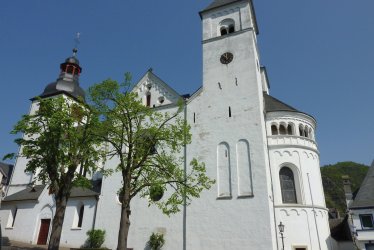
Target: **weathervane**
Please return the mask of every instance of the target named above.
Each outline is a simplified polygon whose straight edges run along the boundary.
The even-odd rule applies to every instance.
[[[78,32],[77,31],[76,36],[74,40],[73,56],[76,56],[76,54],[78,50],[78,46],[80,43],[80,32]]]

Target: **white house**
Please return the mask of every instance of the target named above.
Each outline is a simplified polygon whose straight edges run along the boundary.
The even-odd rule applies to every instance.
[[[193,200],[191,205],[185,206],[182,213],[167,217],[154,207],[148,207],[145,200],[137,199],[132,203],[131,225],[129,236],[129,247],[136,250],[145,248],[151,232],[162,232],[167,240],[164,249],[183,249],[195,250],[206,249],[254,249],[263,250],[290,249],[295,250],[332,249],[328,219],[319,167],[319,152],[315,138],[316,122],[313,117],[286,104],[271,96],[265,67],[261,67],[257,41],[258,30],[253,3],[249,0],[216,0],[200,13],[202,22],[203,70],[203,86],[190,96],[182,96],[187,104],[181,116],[191,125],[192,142],[183,153],[187,163],[195,157],[206,164],[207,174],[217,182],[210,190],[203,192],[200,199]],[[28,159],[18,158],[16,164],[14,174],[0,214],[3,233],[11,239],[36,244],[44,244],[48,242],[50,224],[55,208],[53,199],[43,185],[29,186],[34,176],[23,173]],[[107,233],[105,245],[115,250],[119,225],[120,207],[117,196],[122,177],[118,174],[103,178],[99,175],[94,175],[95,190],[74,189],[68,204],[61,240],[63,246],[79,247],[85,242],[86,231],[92,228],[105,229]],[[163,112],[175,111],[177,100],[182,97],[149,69],[133,89],[143,98],[144,104]],[[49,84],[40,96],[44,98],[57,95],[66,95],[74,97],[85,96],[77,81],[81,70],[78,61],[74,55],[61,64],[61,73],[57,81]],[[117,159],[108,159],[104,168],[115,168]],[[37,104],[35,98],[31,105],[31,112],[35,111]],[[284,232],[280,233],[278,224],[284,225]]]
[[[352,231],[355,237],[354,238],[357,247],[361,250],[374,250],[374,219],[373,221],[374,213],[374,162],[373,162],[354,200],[350,204],[349,209],[349,213],[351,221]]]

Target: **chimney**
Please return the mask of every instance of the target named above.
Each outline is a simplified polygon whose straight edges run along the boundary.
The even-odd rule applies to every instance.
[[[343,177],[342,175],[343,183],[343,184],[345,196],[347,208],[348,210],[350,206],[353,201],[353,197],[352,192],[350,178],[348,175],[344,175]]]

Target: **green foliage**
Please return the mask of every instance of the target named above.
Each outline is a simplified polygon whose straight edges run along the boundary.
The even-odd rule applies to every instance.
[[[127,235],[129,225],[126,221],[131,212],[130,201],[136,196],[147,198],[150,205],[155,204],[167,215],[178,212],[184,203],[189,203],[192,198],[197,198],[204,189],[209,189],[214,182],[206,176],[205,165],[193,159],[188,167],[182,152],[185,146],[191,142],[190,127],[185,120],[183,113],[185,103],[183,99],[179,100],[171,112],[159,111],[145,106],[136,92],[130,92],[131,84],[131,76],[127,73],[125,82],[121,84],[113,80],[109,79],[93,86],[89,90],[89,101],[100,115],[101,122],[98,127],[99,135],[103,142],[107,144],[107,157],[116,157],[120,161],[115,170],[122,174],[122,186],[119,192],[122,205],[121,220],[118,249],[126,249]],[[159,200],[161,193],[166,194]]]
[[[345,214],[346,210],[345,194],[344,193],[342,176],[347,174],[350,178],[353,193],[359,189],[362,182],[365,177],[368,170],[368,166],[361,164],[353,162],[339,162],[333,165],[326,165],[321,168],[321,172],[326,201],[327,208],[337,208],[341,215]]]
[[[79,103],[69,98],[65,98],[61,97],[38,99],[39,109],[30,115],[24,115],[21,120],[17,123],[11,133],[16,134],[23,134],[23,137],[16,139],[16,143],[21,147],[21,151],[19,155],[11,154],[7,156],[20,157],[24,157],[29,159],[25,171],[36,174],[35,178],[44,184],[48,184],[51,193],[56,194],[63,189],[68,193],[72,186],[81,186],[86,187],[90,185],[89,181],[77,172],[78,166],[90,173],[95,171],[102,152],[99,147],[100,142],[95,135],[97,127],[99,123],[99,116],[88,106],[83,103]]]
[[[150,194],[149,195],[151,200],[155,202],[160,200],[162,197],[164,193],[164,188],[162,186],[158,185],[154,185],[150,187],[149,192]]]
[[[194,159],[190,165],[190,172],[185,174],[184,165],[184,157],[180,154],[185,145],[191,143],[190,127],[184,119],[182,112],[184,108],[184,103],[182,99],[172,112],[160,112],[145,106],[135,92],[129,92],[131,78],[127,73],[125,82],[121,84],[113,80],[109,79],[93,86],[89,90],[90,101],[100,114],[101,122],[99,129],[102,140],[109,144],[107,153],[108,157],[117,156],[120,162],[115,170],[122,173],[123,181],[123,195],[128,190],[128,195],[123,198],[125,203],[129,202],[135,196],[147,197],[150,204],[156,204],[166,214],[178,212],[185,199],[189,200],[194,197],[198,197],[202,190],[210,188],[214,181],[209,179],[205,174],[205,165]],[[168,196],[159,201],[152,200],[150,192],[154,186],[161,187],[165,193],[168,189]]]
[[[86,235],[88,236],[85,247],[90,248],[100,248],[104,242],[105,240],[105,230],[95,229],[87,231]]]
[[[152,233],[152,235],[151,235],[148,243],[151,249],[154,250],[160,250],[165,243],[165,240],[163,234],[157,233]]]

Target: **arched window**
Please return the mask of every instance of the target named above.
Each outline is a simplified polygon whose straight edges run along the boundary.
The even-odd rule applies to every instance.
[[[280,183],[283,203],[297,203],[297,197],[296,192],[294,175],[292,170],[291,169],[287,167],[282,167],[279,173],[280,179]]]
[[[290,123],[287,127],[287,134],[289,135],[293,135],[293,129],[291,124]]]
[[[301,124],[299,127],[299,135],[301,136],[305,136],[303,127]]]
[[[229,34],[230,33],[234,33],[235,32],[235,28],[234,25],[230,25],[228,29]]]
[[[233,19],[224,19],[224,20],[220,22],[219,27],[219,31],[221,36],[233,33],[235,32],[235,23]]]
[[[226,35],[228,33],[226,27],[221,27],[220,32],[221,36]]]
[[[308,127],[305,127],[304,133],[305,137],[309,137],[309,134]]]
[[[286,130],[285,126],[281,124],[279,127],[279,134],[282,135],[288,134],[286,132]]]
[[[80,210],[79,208],[78,221],[77,227],[80,228],[82,227],[83,218],[84,214],[84,205],[81,205]]]
[[[271,128],[272,135],[278,135],[278,130],[276,125],[272,125]]]

